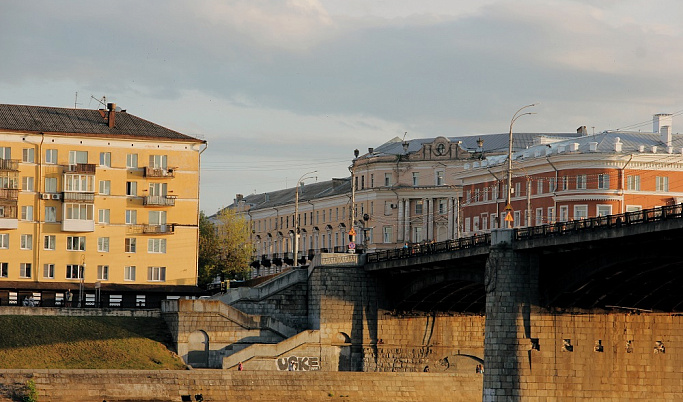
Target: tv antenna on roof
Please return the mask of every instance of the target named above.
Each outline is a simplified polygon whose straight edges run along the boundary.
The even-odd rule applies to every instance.
[[[106,96],[102,96],[102,98],[100,99],[96,98],[92,95],[91,94],[91,98],[96,101],[102,105],[102,107],[106,109],[107,105],[106,100]]]

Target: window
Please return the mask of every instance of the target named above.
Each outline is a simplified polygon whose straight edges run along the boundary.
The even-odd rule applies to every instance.
[[[601,189],[609,189],[610,187],[610,178],[609,174],[599,174],[598,177],[598,188]]]
[[[46,149],[45,158],[45,163],[48,164],[57,164],[58,162],[58,151],[55,149]]]
[[[479,216],[475,216],[474,218],[473,216],[473,230],[474,232],[478,232],[480,228],[480,218]]]
[[[33,206],[27,205],[29,206],[22,206],[21,209],[21,219],[25,221],[32,221],[33,219]]]
[[[21,263],[20,266],[20,275],[18,275],[22,278],[31,278],[32,276],[32,271],[31,273],[32,268],[32,264],[30,263]]]
[[[521,189],[521,184],[520,182],[516,182],[514,186],[514,195],[518,197],[522,196]]]
[[[413,172],[412,175],[412,185],[414,186],[418,186],[419,184],[419,173],[417,172]]]
[[[489,187],[484,187],[483,190],[483,201],[485,201],[485,202],[489,200]]]
[[[20,238],[20,248],[24,250],[31,250],[32,248],[32,234],[22,234]]]
[[[75,264],[68,264],[66,267],[66,279],[82,279],[83,277],[83,268],[81,265]]]
[[[421,200],[416,200],[415,205],[415,215],[419,215],[423,214],[423,201]]]
[[[148,239],[148,253],[166,253],[166,239],[160,239],[157,238],[153,239]]]
[[[56,222],[56,207],[52,206],[46,206],[45,209],[45,222]]]
[[[97,279],[100,280],[108,280],[109,278],[108,272],[109,270],[109,266],[107,265],[98,265],[97,268]]]
[[[81,164],[87,164],[88,162],[88,152],[86,151],[69,151],[69,163],[70,165]]]
[[[576,189],[586,189],[587,177],[586,175],[577,175],[576,178]]]
[[[4,160],[11,159],[11,147],[0,147],[0,159],[6,159]]]
[[[166,211],[149,211],[148,218],[149,216],[149,224],[154,225],[165,225],[166,223]],[[281,217],[280,228],[282,228],[282,221],[283,217]],[[316,218],[317,222],[319,222],[318,217],[318,216]],[[318,215],[319,211],[316,211],[316,216],[317,214]]]
[[[544,188],[544,180],[543,178],[539,178],[537,182],[537,194],[543,194]]]
[[[0,262],[0,277],[5,278],[9,277],[8,276],[8,265],[10,265],[6,262]]]
[[[492,200],[497,200],[498,198],[498,186],[497,184],[493,186],[491,192],[491,196]]]
[[[135,210],[126,210],[125,213],[125,223],[128,224],[137,224],[137,211]]]
[[[163,282],[165,281],[165,277],[166,267],[148,267],[148,281],[152,281]]]
[[[613,206],[609,205],[597,204],[596,216],[607,216],[612,214],[612,207]]]
[[[136,251],[136,238],[125,238],[125,252],[128,253],[135,253]]]
[[[150,183],[149,186],[149,195],[152,196],[166,196],[167,194],[167,183]]]
[[[563,176],[562,179],[561,190],[568,190],[568,185],[569,177],[567,176]]]
[[[45,235],[44,238],[44,250],[55,250],[56,248],[56,236],[54,235]]]
[[[9,234],[7,233],[0,233],[0,249],[8,249],[9,247]]]
[[[392,243],[393,241],[393,228],[390,226],[387,226],[383,227],[383,242],[386,243]]]
[[[391,173],[385,173],[385,175],[384,186],[388,187],[392,185],[392,177]]]
[[[441,186],[445,184],[444,179],[444,171],[440,170],[441,171],[436,171],[436,184],[437,186]]]
[[[98,252],[109,252],[109,237],[99,237],[98,240]]]
[[[640,175],[631,175],[627,176],[627,190],[636,191],[640,191]]]
[[[46,177],[44,180],[45,193],[56,193],[57,191],[57,178],[53,177]]]
[[[555,208],[553,207],[548,207],[547,210],[547,219],[548,223],[552,224],[555,223]]]
[[[85,220],[94,220],[94,206],[91,204],[66,204],[65,208],[66,210],[66,219]]]
[[[537,208],[536,210],[535,225],[538,226],[543,224],[543,208]]]
[[[479,202],[480,200],[480,189],[478,188],[477,187],[474,191],[474,200],[475,202]]]
[[[465,194],[465,203],[469,204],[472,200],[471,199],[471,190],[467,190]]]
[[[514,215],[513,222],[514,227],[519,227],[521,224],[521,212],[519,211],[514,211]]]
[[[562,205],[564,206],[560,206],[560,208],[559,221],[564,222],[568,221],[569,220],[568,213],[568,206],[566,205]]]
[[[111,167],[111,153],[109,152],[100,152],[100,166],[109,167]]]
[[[44,263],[43,272],[43,278],[54,279],[55,265],[56,264],[49,263],[45,264]]]
[[[138,154],[127,154],[126,163],[126,167],[129,168],[137,168],[138,166]]]
[[[486,214],[482,214],[481,220],[482,218],[482,224],[481,228],[484,230],[488,229],[488,215]]]
[[[129,196],[137,196],[137,182],[131,181],[127,182],[126,183],[126,195]]]
[[[574,208],[574,220],[585,219],[588,217],[588,206],[586,205],[575,205]]]
[[[466,217],[464,223],[464,232],[466,233],[470,232],[471,223],[471,219],[470,217]]]
[[[556,190],[556,181],[554,177],[552,177],[547,179],[548,181],[548,191],[551,192],[555,192]]]
[[[68,236],[67,239],[67,245],[66,247],[68,251],[85,251],[86,249],[86,240],[85,236]]]
[[[491,214],[490,217],[490,227],[491,229],[495,229],[498,228],[498,214]]]
[[[422,227],[414,227],[413,230],[413,242],[417,243],[422,242],[423,238],[422,237]]]
[[[100,181],[99,182],[99,193],[102,195],[110,195],[111,184],[111,180],[102,180]]]
[[[126,266],[124,269],[124,280],[129,281],[135,281],[135,275],[136,267],[134,266]]]
[[[446,214],[447,212],[447,204],[445,199],[442,199],[438,200],[438,213],[441,214]]]
[[[22,162],[30,163],[34,163],[35,159],[35,152],[34,148],[24,148],[22,154]]]
[[[664,176],[656,176],[656,191],[661,192],[669,192],[668,177]]]
[[[98,212],[98,219],[99,223],[109,224],[110,222],[110,209],[99,209]]]
[[[67,174],[64,178],[65,181],[64,184],[65,191],[70,192],[94,192],[94,175],[71,174]]]
[[[22,190],[25,191],[34,191],[34,178],[25,176],[23,177],[22,178]]]
[[[151,168],[157,168],[166,169],[167,167],[167,156],[165,155],[150,155],[149,160],[149,164]]]

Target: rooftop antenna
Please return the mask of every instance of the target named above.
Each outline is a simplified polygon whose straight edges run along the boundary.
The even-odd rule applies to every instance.
[[[102,98],[101,99],[95,98],[92,94],[91,97],[93,99],[102,105],[102,107],[106,109],[107,106],[106,101],[106,96],[102,96]]]
[[[74,109],[77,109],[77,105],[81,104],[77,102],[78,98],[78,93],[76,90],[75,94]]]

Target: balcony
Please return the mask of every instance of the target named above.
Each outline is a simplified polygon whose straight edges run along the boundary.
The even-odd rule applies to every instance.
[[[162,224],[158,225],[152,224],[139,224],[135,225],[128,225],[128,234],[174,234],[174,224]]]
[[[95,224],[94,220],[76,219],[64,219],[62,222],[62,231],[69,232],[94,232],[95,228]]]
[[[88,203],[94,203],[94,193],[69,192],[64,192],[62,197],[65,202]]]
[[[143,199],[143,205],[148,206],[175,206],[175,202],[176,196],[145,196]]]
[[[15,189],[1,188],[0,191],[0,200],[12,200],[14,201],[18,200],[19,189]]]
[[[5,204],[0,204],[0,229],[18,229],[18,209],[16,203],[7,203]]]
[[[175,168],[170,168],[166,169],[164,168],[159,168],[145,167],[144,174],[145,178],[175,178]]]
[[[18,168],[19,160],[9,159],[0,159],[0,170],[7,171],[18,171]]]
[[[76,173],[91,174],[95,174],[97,165],[93,164],[78,163],[78,164],[69,165],[65,166],[64,173]]]

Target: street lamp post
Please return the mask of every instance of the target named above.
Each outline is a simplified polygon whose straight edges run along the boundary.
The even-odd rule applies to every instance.
[[[85,260],[85,255],[83,254],[82,256],[81,267],[79,267],[81,271],[80,273],[79,290],[79,297],[78,306],[79,308],[84,307],[83,301],[84,283],[84,278],[86,265]]]
[[[359,155],[359,150],[355,148],[354,153],[354,159],[350,168],[349,169],[351,172],[351,207],[349,213],[350,219],[349,240],[350,244],[354,242],[354,248],[349,247],[348,252],[351,253],[355,253],[355,234],[350,234],[355,232],[354,226],[356,222],[355,195],[355,162]]]
[[[300,177],[296,184],[295,197],[294,228],[293,251],[293,258],[296,267],[298,264],[298,255],[299,241],[298,243],[299,235],[299,225],[298,212],[299,192],[299,188],[302,182],[307,179],[315,177],[313,176],[307,176],[318,172],[316,171],[312,171],[304,174]]]
[[[521,116],[525,115],[536,114],[532,112],[519,113],[523,110],[530,107],[536,106],[538,104],[531,104],[522,107],[514,114],[511,120],[509,130],[509,144],[508,161],[507,184],[506,212],[510,213],[511,209],[512,183],[512,164],[513,142],[513,137],[512,130],[514,122]],[[508,220],[508,228],[513,228],[513,222]]]

